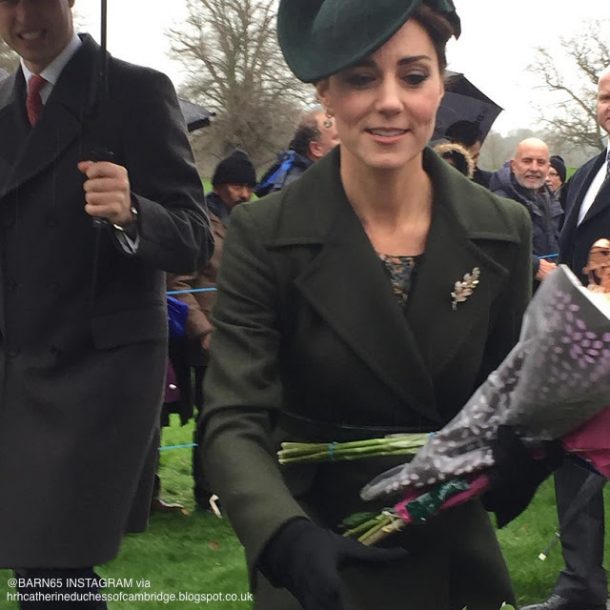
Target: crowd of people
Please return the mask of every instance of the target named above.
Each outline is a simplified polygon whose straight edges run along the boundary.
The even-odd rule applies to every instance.
[[[419,609],[434,610],[493,610],[516,599],[488,512],[508,523],[528,504],[497,502],[513,493],[529,498],[557,464],[525,450],[514,429],[494,442],[496,468],[490,493],[444,512],[422,526],[406,528],[379,549],[340,536],[336,526],[352,513],[383,508],[360,498],[359,491],[371,478],[405,458],[279,467],[275,453],[281,440],[337,442],[404,432],[433,432],[449,422],[516,344],[530,296],[563,263],[583,280],[590,245],[610,234],[610,147],[568,177],[566,163],[539,138],[525,138],[502,167],[492,173],[477,166],[484,137],[476,123],[459,120],[430,148],[436,113],[444,96],[445,44],[462,31],[452,0],[349,0],[349,19],[335,19],[342,0],[280,0],[277,37],[288,66],[301,81],[313,84],[320,106],[303,115],[287,148],[259,179],[246,150],[230,150],[213,171],[212,191],[204,196],[173,87],[163,74],[105,56],[90,36],[75,34],[71,0],[0,0],[0,37],[21,56],[19,69],[0,83],[0,438],[0,567],[15,570],[23,610],[104,609],[94,568],[116,556],[124,532],[144,530],[151,510],[182,510],[164,502],[157,471],[160,428],[177,412],[183,424],[195,418],[193,458],[194,501],[205,511],[215,495],[245,549],[256,608],[267,610]],[[549,598],[526,610],[601,610],[606,608],[607,582],[603,566],[604,514],[601,476],[566,458],[554,474],[564,567]],[[600,128],[610,134],[610,67],[598,76],[597,116]],[[184,305],[181,328],[168,339],[167,291]],[[594,494],[577,516],[564,519],[573,498],[594,480]],[[474,272],[477,280],[463,299],[451,302],[451,287]],[[84,577],[91,599],[61,602]],[[97,78],[104,63],[108,83]]]

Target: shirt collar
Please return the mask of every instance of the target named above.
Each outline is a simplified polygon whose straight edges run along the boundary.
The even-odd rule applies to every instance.
[[[69,43],[59,55],[47,66],[39,73],[51,86],[55,86],[64,68],[73,56],[78,50],[82,44],[81,40],[75,32]],[[24,76],[26,82],[28,82],[33,73],[27,67],[22,57],[21,59],[21,66]]]

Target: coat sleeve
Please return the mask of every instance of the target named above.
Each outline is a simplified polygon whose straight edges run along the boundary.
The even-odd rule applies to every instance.
[[[224,244],[223,259],[218,286],[218,296],[213,315],[215,329],[212,337],[210,362],[205,379],[205,408],[203,451],[204,467],[210,478],[212,489],[219,495],[230,520],[246,551],[251,570],[266,542],[282,524],[293,517],[306,515],[286,487],[279,469],[272,440],[274,418],[282,404],[282,386],[279,367],[280,334],[277,307],[277,290],[268,253],[259,242],[261,232],[254,223],[250,207],[258,204],[238,206],[233,213],[230,227]]]
[[[188,291],[203,288],[210,289],[210,292],[200,292],[196,293],[186,292],[175,297],[188,305],[188,315],[186,323],[186,333],[188,337],[194,339],[199,338],[212,332],[213,328],[211,317],[211,312],[216,299],[215,291],[222,254],[225,230],[221,222],[213,213],[208,212],[214,239],[214,251],[209,261],[198,273],[186,274],[168,274],[167,281],[168,290]]]
[[[184,303],[188,306],[188,311],[186,323],[186,334],[189,338],[196,339],[212,332],[213,328],[212,324],[198,297],[192,293],[176,294],[176,298]],[[180,291],[191,290],[198,286],[198,279],[200,276],[196,274],[187,274],[181,275],[169,274],[167,278],[167,289],[170,291]]]
[[[201,181],[196,170],[185,127],[175,91],[169,78],[159,72],[139,67],[131,67],[127,72],[121,91],[117,97],[121,106],[117,112],[123,118],[119,126],[120,162],[127,168],[132,194],[132,200],[138,211],[137,217],[139,241],[136,257],[152,267],[176,273],[189,273],[201,267],[209,257],[213,247]]]

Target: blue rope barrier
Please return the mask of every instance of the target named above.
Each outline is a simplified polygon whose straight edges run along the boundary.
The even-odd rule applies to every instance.
[[[169,445],[159,447],[159,452],[179,449],[186,449],[193,448],[197,446],[197,443],[185,443],[187,444]]]
[[[217,291],[217,287],[209,287],[211,288],[206,288],[183,290],[175,290],[166,292],[167,295],[186,294],[195,293],[212,292]]]

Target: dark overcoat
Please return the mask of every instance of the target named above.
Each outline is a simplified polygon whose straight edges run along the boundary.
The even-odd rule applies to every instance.
[[[606,150],[584,164],[570,179],[566,197],[566,215],[560,238],[560,260],[571,268],[583,283],[587,283],[586,276],[583,272],[583,267],[587,264],[590,248],[596,240],[603,238],[610,239],[610,180],[606,179],[599,191],[593,203],[583,218],[582,222],[578,225],[578,218],[582,202],[593,180],[606,159]]]
[[[565,517],[571,509],[574,498],[588,477],[593,476],[588,471],[573,464],[565,464],[555,472],[555,485],[558,516],[563,525],[561,529],[561,542],[565,565],[555,582],[554,592],[567,599],[578,601],[584,599],[592,608],[596,605],[603,607],[607,594],[607,575],[603,566],[605,518],[603,491],[599,489],[577,513],[567,522]],[[606,179],[600,188],[591,206],[579,224],[578,219],[583,202],[592,182],[605,162],[606,154],[605,150],[579,168],[567,184],[566,203],[566,217],[560,237],[560,262],[567,264],[583,283],[588,284],[588,279],[583,269],[588,260],[590,249],[596,240],[610,238],[610,180]]]
[[[274,590],[255,568],[258,556],[273,534],[289,519],[303,515],[334,529],[345,516],[359,509],[376,510],[388,502],[365,504],[359,500],[358,490],[376,474],[398,462],[383,459],[278,468],[275,451],[280,440],[344,440],[402,430],[430,431],[439,428],[459,410],[480,382],[499,364],[516,340],[530,291],[530,220],[522,205],[497,198],[480,186],[473,184],[427,149],[423,162],[434,188],[431,228],[405,311],[398,305],[383,267],[345,195],[339,176],[340,153],[337,148],[282,192],[236,209],[225,241],[205,395],[204,467],[247,553],[258,609],[291,610],[301,607],[285,591]],[[488,610],[513,597],[508,576],[488,517],[476,501],[439,516],[425,527],[413,527],[388,541],[411,549],[411,559],[381,568],[345,569],[345,587],[355,609],[453,609]],[[470,297],[453,311],[451,295],[455,282],[478,267],[481,281]]]
[[[194,166],[175,92],[168,78],[157,72],[110,59],[110,96],[103,113],[97,111],[100,48],[87,36],[81,47],[66,65],[35,127],[30,129],[25,113],[25,84],[21,70],[0,85],[0,567],[78,567],[102,563],[116,555],[159,415],[167,349],[167,321],[164,270],[182,273],[198,267],[207,257],[209,234],[201,184]],[[76,165],[102,146],[108,147],[128,170],[133,202],[138,209],[139,249],[130,256],[120,247],[113,229],[93,230],[91,219],[84,211],[83,177]]]

